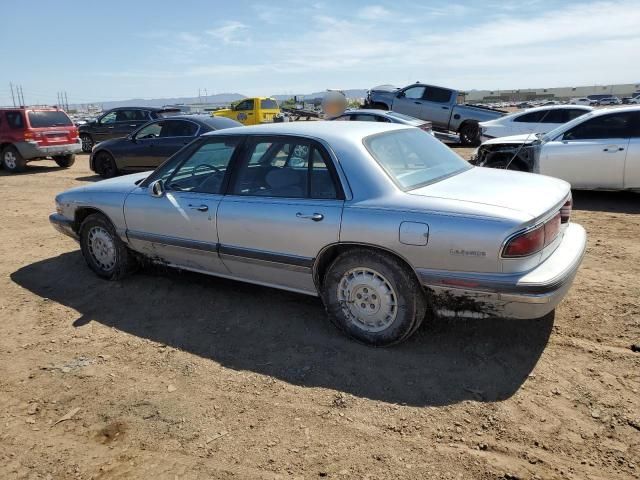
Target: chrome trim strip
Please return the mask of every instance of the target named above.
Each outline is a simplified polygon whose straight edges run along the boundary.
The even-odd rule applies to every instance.
[[[186,239],[167,236],[142,232],[127,230],[126,234],[129,239],[133,239],[177,247],[218,253],[219,243],[211,243]]]
[[[298,256],[245,248],[220,244],[219,247],[219,253],[222,255],[237,257],[248,259],[289,265],[299,267],[303,267],[306,269],[311,269],[314,263],[314,259],[312,258]]]

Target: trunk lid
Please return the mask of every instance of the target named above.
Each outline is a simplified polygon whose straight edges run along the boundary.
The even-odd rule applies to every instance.
[[[431,197],[481,204],[522,212],[536,219],[544,215],[556,207],[560,207],[570,192],[570,185],[565,181],[541,175],[520,172],[479,167],[475,167],[436,183],[407,192],[412,195]]]

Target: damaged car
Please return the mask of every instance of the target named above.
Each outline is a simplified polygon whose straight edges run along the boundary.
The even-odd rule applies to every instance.
[[[333,122],[322,121],[282,123],[227,129],[204,134],[151,173],[133,174],[75,188],[59,194],[50,221],[57,230],[78,240],[88,267],[101,278],[117,281],[147,262],[320,297],[332,321],[349,336],[368,345],[387,346],[410,338],[424,320],[438,316],[536,318],[551,312],[568,292],[585,252],[586,236],[583,227],[570,222],[571,200],[569,185],[564,181],[538,175],[473,167],[430,134],[417,128],[382,122]]]
[[[490,140],[481,145],[471,159],[471,163],[478,166],[537,173],[562,179],[568,182],[576,189],[595,190],[640,190],[640,107],[621,107],[623,108],[594,110],[571,121],[545,134],[509,136]]]

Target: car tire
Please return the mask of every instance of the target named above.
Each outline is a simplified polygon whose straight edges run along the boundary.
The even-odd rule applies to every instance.
[[[102,214],[91,214],[82,222],[79,233],[81,250],[87,264],[99,277],[109,280],[120,280],[136,270],[138,263],[135,256],[118,236],[112,223]]]
[[[480,129],[478,123],[474,122],[467,122],[461,127],[459,131],[460,141],[462,145],[469,146],[476,146],[480,145]]]
[[[26,168],[27,163],[15,146],[10,145],[5,148],[2,152],[2,164],[5,169],[10,172],[15,173],[23,172]]]
[[[72,166],[75,162],[75,155],[71,154],[68,155],[56,156],[53,157],[54,161],[59,165],[57,166],[64,168],[68,168]]]
[[[86,153],[90,153],[91,152],[94,145],[94,142],[90,134],[83,133],[79,135],[81,140],[82,146],[82,151]]]
[[[119,171],[112,155],[105,151],[101,151],[96,154],[94,162],[95,171],[104,178],[111,178],[117,176],[119,173]]]
[[[364,344],[379,347],[389,346],[404,341],[416,331],[424,319],[427,312],[428,302],[424,291],[415,276],[414,272],[392,255],[374,250],[356,249],[342,253],[330,264],[322,283],[322,298],[328,314],[333,323],[350,337]]]

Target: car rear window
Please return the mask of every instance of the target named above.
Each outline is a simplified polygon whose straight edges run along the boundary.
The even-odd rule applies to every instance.
[[[265,99],[261,100],[261,109],[275,109],[279,108],[277,103],[275,100],[271,99]]]
[[[411,190],[437,181],[444,178],[471,168],[467,162],[445,145],[431,135],[419,129],[410,128],[377,134],[364,138],[364,145],[372,156],[398,186],[404,190]]]
[[[28,113],[29,123],[32,128],[56,127],[59,126],[72,126],[73,123],[65,113],[61,111],[52,110],[50,111],[29,111]]]

